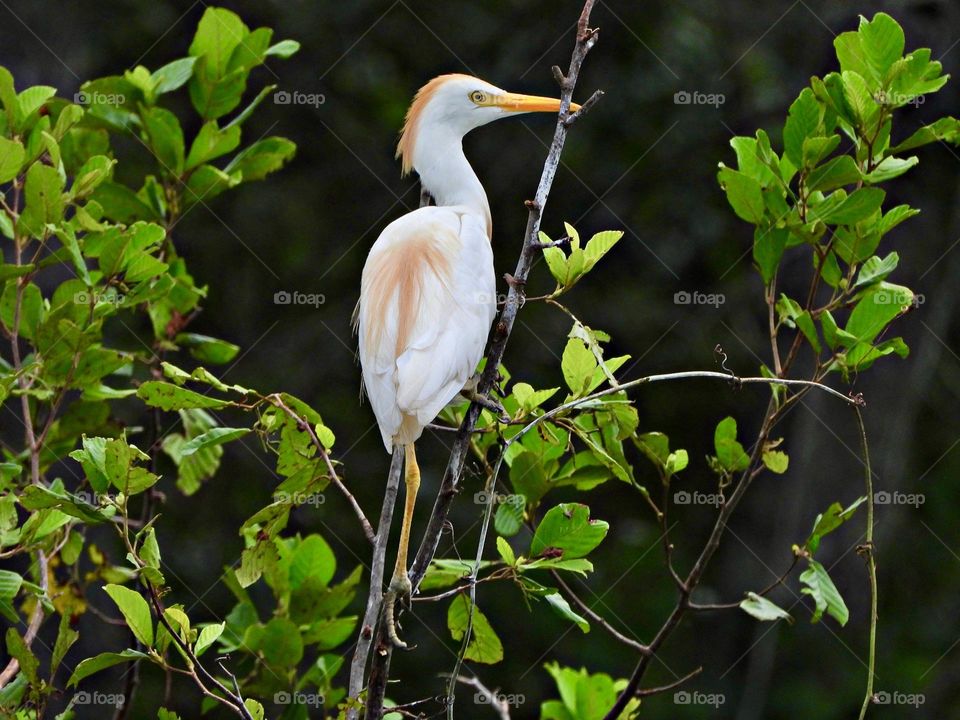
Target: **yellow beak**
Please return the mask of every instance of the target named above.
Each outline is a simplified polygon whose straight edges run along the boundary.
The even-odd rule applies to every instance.
[[[498,105],[511,112],[547,112],[558,113],[560,108],[560,99],[511,93],[507,93],[498,98]],[[578,111],[581,106],[571,102],[569,109],[571,113]]]

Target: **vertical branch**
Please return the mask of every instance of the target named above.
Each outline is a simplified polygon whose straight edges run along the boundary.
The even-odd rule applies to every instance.
[[[867,523],[865,543],[857,551],[865,557],[869,576],[871,600],[869,639],[868,674],[864,700],[859,715],[859,720],[864,720],[869,707],[873,700],[873,686],[875,673],[878,612],[878,587],[874,545],[874,493],[872,479],[872,471],[865,427],[860,408],[855,406],[853,410],[856,414],[865,471],[865,484],[867,496]]]
[[[538,236],[542,217],[557,170],[568,130],[603,94],[598,91],[573,115],[568,114],[572,96],[583,61],[598,39],[598,31],[589,27],[589,18],[596,0],[586,0],[578,21],[576,43],[566,76],[556,66],[553,70],[561,91],[559,117],[534,199],[526,203],[529,211],[522,251],[515,272],[508,279],[508,295],[499,319],[494,327],[486,354],[486,365],[477,390],[485,396],[495,386],[499,368],[518,312],[523,303],[525,283],[537,255],[541,250]],[[409,573],[412,588],[416,590],[437,550],[442,530],[447,520],[452,500],[458,492],[472,432],[481,410],[477,403],[472,403],[456,435],[439,491],[420,546]],[[376,635],[368,684],[366,720],[379,720],[383,713],[383,702],[388,676],[388,669],[393,647],[381,625]]]
[[[35,432],[28,392],[29,384],[24,376],[19,344],[19,335],[22,310],[24,288],[29,284],[30,274],[17,279],[13,321],[10,335],[13,366],[21,393],[21,412],[25,433],[24,437],[26,449],[29,455],[31,484],[41,485],[40,466],[40,449]],[[23,639],[29,649],[44,619],[43,604],[37,599]],[[45,552],[41,549],[36,553],[37,569],[37,581],[45,595],[48,589],[48,564]],[[14,678],[19,669],[19,661],[12,657],[0,675],[0,690]],[[13,183],[13,203],[11,218],[13,225],[17,227],[21,190],[21,182],[16,178]],[[15,231],[14,244],[14,260],[16,265],[22,265],[23,238]]]
[[[383,582],[386,554],[395,503],[397,497],[404,456],[402,445],[394,447],[386,489],[374,545],[370,577],[370,583],[365,612],[351,663],[348,691],[348,696],[354,699],[358,697],[363,685],[364,673],[383,594]],[[358,710],[353,707],[346,712],[349,719],[356,719]]]

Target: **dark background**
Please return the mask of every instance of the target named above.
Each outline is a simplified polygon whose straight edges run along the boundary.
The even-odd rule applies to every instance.
[[[318,108],[266,104],[245,131],[245,143],[269,133],[291,137],[300,147],[293,165],[266,182],[245,186],[189,213],[177,229],[176,242],[198,281],[211,285],[205,311],[192,329],[233,340],[245,348],[225,379],[265,390],[287,390],[312,402],[335,430],[346,480],[370,517],[377,515],[388,462],[368,406],[359,404],[359,376],[350,324],[365,253],[387,222],[418,203],[415,178],[401,179],[392,154],[405,107],[419,85],[442,71],[472,72],[506,89],[552,95],[551,65],[568,63],[580,2],[308,2],[224,2],[251,26],[268,25],[304,44],[292,61],[272,60],[254,81],[326,97]],[[960,4],[943,0],[861,3],[656,1],[599,3],[593,18],[602,35],[580,78],[579,100],[601,87],[607,96],[570,135],[543,226],[555,238],[567,219],[585,233],[619,227],[627,236],[567,302],[586,323],[613,334],[613,351],[632,354],[625,378],[681,369],[715,369],[713,346],[723,344],[732,369],[747,375],[768,359],[761,283],[749,264],[750,229],[734,217],[714,179],[718,161],[732,162],[729,138],[764,127],[777,143],[787,106],[811,76],[834,70],[833,35],[856,27],[857,13],[885,9],[905,26],[908,50],[927,45],[951,73],[960,65]],[[877,538],[881,588],[877,690],[925,694],[923,707],[876,707],[872,717],[960,718],[960,600],[957,491],[960,375],[957,314],[960,228],[957,148],[935,145],[920,151],[921,166],[889,187],[890,201],[907,202],[924,212],[886,238],[881,251],[899,250],[902,260],[895,279],[924,294],[925,304],[898,324],[913,351],[909,360],[885,359],[855,385],[865,396],[877,489],[924,493],[922,507],[878,506]],[[760,624],[738,611],[694,617],[673,637],[645,682],[665,684],[703,664],[704,670],[686,689],[725,696],[721,708],[677,706],[670,694],[647,700],[643,718],[855,718],[866,675],[868,588],[864,565],[854,549],[862,539],[863,515],[826,540],[820,553],[852,611],[847,628],[828,620],[812,625],[795,577],[772,596],[799,620],[793,626]],[[791,461],[788,474],[759,479],[739,512],[698,596],[701,601],[731,601],[768,584],[789,565],[791,543],[803,541],[818,511],[861,495],[863,479],[853,416],[835,400],[813,394],[780,426]],[[48,83],[70,98],[83,80],[143,63],[152,70],[185,53],[205,3],[123,0],[70,3],[0,0],[0,62],[12,71],[19,87]],[[221,619],[233,602],[216,576],[240,556],[239,524],[266,501],[277,481],[256,442],[230,447],[221,473],[188,502],[170,485],[158,532],[175,600],[185,603],[195,621]],[[469,666],[488,685],[526,698],[513,717],[537,717],[540,700],[558,696],[542,664],[548,660],[627,678],[637,658],[596,626],[585,636],[539,605],[531,615],[515,588],[481,586],[478,600],[506,645],[506,660],[497,666]],[[595,554],[596,572],[578,590],[623,633],[648,641],[675,601],[657,543],[659,534],[637,493],[612,480],[586,496],[594,516],[611,521],[611,533]],[[553,125],[548,117],[526,117],[485,128],[466,139],[467,152],[491,197],[498,275],[514,268],[526,217],[522,201],[534,192]],[[757,429],[768,391],[694,382],[647,387],[635,394],[643,430],[664,430],[692,459],[677,488],[713,491],[705,461],[716,421],[732,413],[748,439]],[[392,696],[402,702],[440,692],[456,648],[445,629],[445,607],[420,603],[403,628],[419,650],[394,660]],[[558,361],[569,323],[555,310],[532,303],[523,310],[505,360],[515,377],[543,388],[562,384]],[[339,557],[341,574],[368,560],[368,548],[342,498],[330,492],[323,507],[298,511],[291,530],[323,532]],[[679,507],[674,532],[680,569],[687,570],[713,521],[710,507]],[[415,529],[423,528],[449,440],[428,434],[420,445],[424,482]],[[473,476],[455,507],[456,553],[473,555],[480,509],[470,501],[480,482]],[[926,120],[957,112],[957,82],[903,115],[897,137],[905,137]],[[123,635],[90,616],[81,623],[81,653],[119,648]],[[135,716],[154,717],[163,677],[146,669]],[[278,290],[324,294],[320,308],[273,305]],[[724,294],[718,308],[674,304],[676,291]],[[719,107],[674,104],[682,90],[724,95]],[[782,269],[787,291],[808,276],[806,260],[796,259]],[[117,692],[119,670],[85,681],[86,689]],[[462,717],[494,717],[461,691]],[[532,292],[553,287],[542,265],[532,274]],[[192,689],[180,681],[178,707],[196,707]],[[651,468],[636,460],[638,479],[655,484]],[[441,555],[456,554],[445,540]]]

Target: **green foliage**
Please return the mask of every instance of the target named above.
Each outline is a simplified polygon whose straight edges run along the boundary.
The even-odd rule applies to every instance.
[[[610,676],[603,673],[590,674],[583,667],[579,671],[563,667],[556,663],[549,663],[545,667],[556,683],[561,700],[548,700],[541,705],[540,720],[599,720],[604,717],[614,703],[618,695],[627,684],[626,680],[614,681]],[[632,699],[617,720],[629,720],[638,716],[640,705],[640,699]]]
[[[783,150],[778,154],[763,129],[753,137],[735,137],[731,142],[737,157],[736,169],[722,165],[717,177],[736,215],[755,226],[753,257],[765,285],[773,288],[782,259],[794,253],[807,253],[815,270],[808,308],[783,295],[777,305],[777,328],[797,328],[821,368],[841,373],[845,379],[866,369],[880,357],[895,354],[905,358],[909,349],[899,336],[878,342],[892,322],[911,308],[916,297],[910,289],[884,281],[896,268],[899,257],[895,251],[883,257],[875,254],[884,236],[898,224],[919,211],[903,205],[884,211],[887,193],[879,187],[915,168],[920,159],[900,154],[937,141],[960,144],[960,120],[945,117],[894,143],[894,121],[903,107],[941,89],[948,79],[927,48],[904,54],[904,32],[892,17],[880,12],[870,21],[862,17],[858,30],[841,34],[834,42],[841,71],[812,79],[790,108],[782,133]]]
[[[474,607],[472,611],[472,621],[470,641],[465,650],[463,655],[465,659],[486,664],[491,664],[499,662],[503,659],[503,646],[486,617],[478,608]],[[447,619],[448,628],[454,640],[461,640],[466,632],[468,620],[471,613],[470,600],[467,595],[461,593],[456,595],[448,608]]]
[[[39,86],[16,91],[13,77],[0,67],[0,227],[13,262],[0,266],[0,328],[13,349],[13,363],[0,362],[0,401],[19,414],[21,397],[29,401],[24,418],[42,439],[31,471],[31,449],[4,448],[0,466],[0,547],[6,557],[43,551],[55,572],[30,578],[9,570],[0,571],[0,613],[23,627],[34,607],[62,618],[47,679],[20,634],[7,635],[7,650],[21,661],[21,679],[12,685],[39,707],[56,688],[54,673],[79,636],[72,625],[102,589],[129,630],[131,649],[113,648],[74,663],[68,687],[116,664],[139,661],[189,672],[211,648],[234,652],[244,695],[270,698],[275,691],[318,691],[332,709],[343,695],[316,667],[336,665],[325,652],[348,640],[357,618],[343,614],[357,590],[360,568],[336,581],[336,559],[321,536],[282,537],[290,510],[319,496],[333,466],[327,455],[336,438],[314,410],[293,396],[263,394],[221,381],[203,367],[181,370],[179,363],[227,364],[240,352],[237,344],[190,331],[207,291],[192,279],[173,232],[189,208],[210,203],[222,192],[269,176],[291,160],[297,147],[283,137],[248,138],[244,124],[274,86],[261,87],[238,113],[256,72],[268,57],[287,58],[299,48],[294,41],[273,42],[270,28],[249,29],[232,11],[208,6],[186,56],[152,71],[143,66],[83,83],[75,103],[59,97],[53,87]],[[155,510],[165,493],[193,494],[216,474],[225,446],[253,434],[274,454],[281,478],[274,500],[240,528],[246,548],[241,566],[223,576],[238,603],[225,621],[196,625],[174,598],[182,588],[167,586]],[[45,479],[57,464],[71,465],[70,481]],[[269,589],[256,603],[243,589],[261,579]],[[109,561],[111,536],[126,557],[119,565]],[[200,119],[182,113],[176,94],[187,97]],[[232,409],[245,421],[224,425],[217,414]],[[261,703],[246,697],[251,714],[263,717]],[[105,528],[95,543],[88,529]],[[139,413],[142,422],[120,424]]]

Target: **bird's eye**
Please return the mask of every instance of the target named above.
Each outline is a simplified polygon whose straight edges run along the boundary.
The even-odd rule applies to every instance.
[[[484,103],[486,100],[486,95],[481,91],[477,90],[470,93],[470,98],[474,103],[479,105]]]

